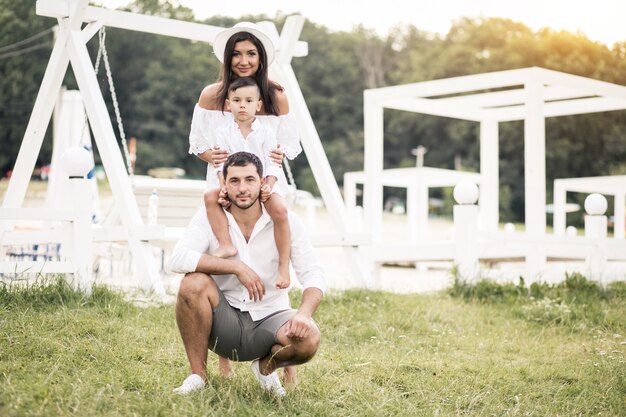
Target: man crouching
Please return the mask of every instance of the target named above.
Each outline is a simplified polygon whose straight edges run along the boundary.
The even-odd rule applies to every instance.
[[[302,302],[296,311],[291,309],[287,289],[276,289],[275,282],[278,275],[278,253],[274,237],[274,224],[258,198],[264,183],[262,162],[252,153],[238,152],[231,155],[224,164],[223,173],[230,205],[226,210],[231,238],[237,249],[237,255],[227,259],[218,258],[211,255],[217,248],[218,242],[212,231],[203,208],[199,209],[172,254],[171,267],[174,272],[187,273],[181,282],[176,305],[176,319],[192,372],[175,392],[183,394],[205,387],[208,349],[223,357],[238,361],[252,361],[251,368],[262,388],[280,396],[286,395],[276,372],[278,368],[306,363],[315,355],[320,343],[320,331],[312,317],[322,299],[325,288],[325,279],[302,223],[293,213],[289,213],[289,225],[291,229],[291,261],[297,277],[303,288]]]

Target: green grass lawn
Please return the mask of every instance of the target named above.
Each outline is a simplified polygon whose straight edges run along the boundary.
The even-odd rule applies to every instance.
[[[519,288],[511,291],[489,288],[474,292],[462,288],[454,294],[403,295],[366,291],[351,291],[327,295],[316,316],[323,333],[322,346],[313,361],[299,368],[300,386],[288,390],[288,396],[280,401],[260,390],[246,363],[236,364],[236,377],[230,381],[219,378],[216,371],[217,356],[210,354],[208,389],[183,398],[170,392],[188,375],[185,353],[176,328],[173,306],[137,307],[101,287],[91,297],[83,298],[59,283],[38,284],[25,291],[0,283],[0,415],[148,416],[359,416],[508,415],[563,416],[592,415],[617,416],[626,414],[626,292],[623,285],[598,297],[567,290],[519,297]]]

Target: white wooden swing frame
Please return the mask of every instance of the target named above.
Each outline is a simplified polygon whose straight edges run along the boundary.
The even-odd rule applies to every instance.
[[[60,28],[25,133],[3,203],[3,208],[18,209],[22,207],[26,192],[66,71],[71,64],[102,161],[116,206],[120,213],[123,231],[144,289],[163,295],[164,291],[157,264],[144,235],[146,230],[132,188],[100,87],[86,45],[102,26],[119,28],[210,43],[223,28],[207,25],[88,6],[88,0],[37,0],[37,15],[56,18]],[[357,280],[367,283],[369,273],[359,249],[364,237],[348,234],[346,208],[291,65],[292,56],[306,56],[308,44],[298,40],[304,23],[302,16],[290,16],[286,21],[280,36],[276,59],[270,69],[271,77],[285,86],[290,105],[300,126],[302,144],[323,199],[333,221],[337,234],[325,243],[343,246],[352,271]],[[277,35],[276,27],[270,22],[261,22],[265,29]],[[117,240],[120,233],[114,233]]]

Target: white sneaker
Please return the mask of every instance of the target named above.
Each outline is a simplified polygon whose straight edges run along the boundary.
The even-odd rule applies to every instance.
[[[200,390],[200,389],[204,388],[206,384],[202,377],[196,374],[191,374],[184,380],[180,387],[173,389],[173,392],[181,395],[185,395],[194,391]]]
[[[271,392],[276,395],[281,397],[286,395],[286,391],[282,386],[276,371],[275,371],[268,375],[262,375],[259,368],[259,361],[258,359],[251,362],[251,370],[263,389]]]

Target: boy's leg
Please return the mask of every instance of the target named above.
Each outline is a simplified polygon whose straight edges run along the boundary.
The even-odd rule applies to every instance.
[[[227,358],[220,356],[219,355],[219,360],[218,364],[220,375],[227,378],[234,376],[231,361]]]
[[[276,193],[272,193],[269,199],[264,203],[267,211],[274,223],[274,235],[279,257],[278,276],[276,282],[276,287],[280,289],[288,288],[290,284],[289,268],[290,256],[291,237],[288,219],[288,210],[282,197]]]
[[[297,376],[297,370],[296,366],[292,365],[283,368],[282,374],[281,376],[281,380],[284,385],[294,386],[297,385],[298,381]]]
[[[222,208],[218,202],[219,194],[219,189],[215,189],[205,192],[204,197],[205,208],[207,213],[208,220],[212,230],[219,242],[219,246],[213,255],[217,257],[224,258],[232,257],[237,254],[237,249],[233,244],[228,229],[228,222],[225,214]]]

